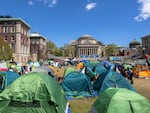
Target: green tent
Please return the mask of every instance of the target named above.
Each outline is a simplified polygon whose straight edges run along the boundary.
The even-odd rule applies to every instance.
[[[124,88],[108,88],[97,98],[92,107],[90,113],[150,113],[150,101],[141,95],[139,94]]]
[[[32,72],[34,73],[27,74],[19,78],[5,89],[0,95],[0,113],[64,113],[66,112],[67,102],[66,98],[60,86],[56,80],[50,76],[49,76],[45,73],[41,72],[35,73],[37,72]]]
[[[75,68],[71,67],[67,67],[64,72],[64,77],[70,73],[73,72],[77,71]]]

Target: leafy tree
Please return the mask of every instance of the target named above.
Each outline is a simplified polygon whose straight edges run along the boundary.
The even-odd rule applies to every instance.
[[[50,41],[49,40],[46,44],[46,50],[47,52],[45,53],[49,54],[47,53],[55,55],[55,53],[58,53],[56,52],[58,49],[54,42]]]
[[[105,50],[105,55],[108,56],[112,56],[117,55],[119,51],[117,45],[115,44],[108,44]]]
[[[63,46],[61,49],[63,52],[65,57],[74,57],[75,55],[75,47],[71,45],[67,44],[64,44],[64,48]]]
[[[2,40],[4,39],[0,38],[0,61],[3,60],[7,61],[8,60],[12,59],[13,54],[12,50],[7,42],[6,42]]]

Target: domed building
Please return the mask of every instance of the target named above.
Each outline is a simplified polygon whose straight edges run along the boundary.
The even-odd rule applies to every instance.
[[[138,48],[141,46],[140,42],[139,42],[135,39],[129,43],[129,48],[133,49]]]
[[[83,35],[79,37],[76,41],[76,51],[77,57],[82,58],[90,58],[88,57],[92,58],[99,57],[101,55],[102,51],[102,45],[103,47],[102,43],[93,38],[92,36],[88,35]]]

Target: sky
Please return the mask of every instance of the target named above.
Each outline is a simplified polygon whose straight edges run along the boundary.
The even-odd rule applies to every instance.
[[[141,43],[141,37],[145,36],[150,34],[150,0],[0,0],[0,15],[9,15],[15,18],[20,18],[22,19],[31,26],[30,33],[37,32],[44,36],[49,40],[55,43],[58,47],[62,47],[65,44],[69,44],[73,40],[77,40],[81,36],[86,34],[90,35],[95,39],[107,45],[113,43],[120,46],[128,47],[130,42],[135,39]]]

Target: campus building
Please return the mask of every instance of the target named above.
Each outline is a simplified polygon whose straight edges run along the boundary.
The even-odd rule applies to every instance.
[[[46,56],[46,38],[40,34],[36,32],[31,34],[30,35],[30,48],[31,60],[35,61],[40,60],[45,60]]]
[[[27,62],[29,58],[30,54],[30,25],[25,22],[25,21],[20,18],[14,18],[10,16],[0,16],[0,38],[3,38],[4,41],[9,43],[9,44],[13,51],[13,59],[11,60],[18,62]]]
[[[92,36],[88,35],[83,35],[77,39],[75,43],[74,41],[76,49],[76,56],[80,58],[93,58],[101,56],[102,52],[102,47],[103,47],[102,43],[93,38]]]
[[[144,36],[140,39],[142,39],[142,48],[143,54],[149,54],[150,56],[150,35],[145,35],[147,36]]]

